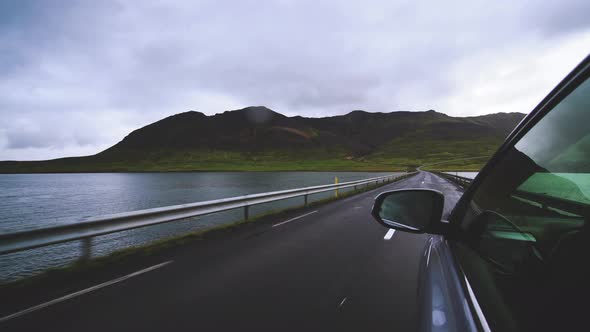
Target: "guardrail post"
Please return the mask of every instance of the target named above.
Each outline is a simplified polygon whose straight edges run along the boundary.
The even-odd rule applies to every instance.
[[[245,206],[244,207],[244,220],[248,220],[249,216],[249,206],[247,205]]]
[[[307,206],[308,204],[308,194],[305,194],[304,197],[304,206]]]
[[[89,260],[91,258],[92,244],[92,237],[87,237],[82,239],[81,240],[81,252],[80,261],[84,262]]]

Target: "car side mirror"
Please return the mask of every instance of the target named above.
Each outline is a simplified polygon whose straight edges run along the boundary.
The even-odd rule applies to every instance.
[[[441,222],[444,203],[444,197],[442,193],[436,190],[424,189],[404,189],[381,193],[376,197],[372,212],[373,217],[380,223],[386,227],[408,232],[417,233],[421,233],[442,234],[446,225]]]

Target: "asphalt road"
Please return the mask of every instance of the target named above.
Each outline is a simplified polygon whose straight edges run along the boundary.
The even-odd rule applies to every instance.
[[[53,302],[42,308],[0,322],[0,331],[224,331],[228,330],[319,331],[412,331],[416,323],[416,293],[418,264],[427,236],[397,232],[393,234],[370,217],[373,198],[381,191],[404,188],[433,188],[445,193],[445,216],[449,213],[461,193],[454,185],[430,173],[421,172],[414,177],[361,194],[299,213],[293,220],[280,220],[222,239],[199,245],[189,245],[181,252],[158,258],[149,264],[93,281],[93,285],[66,287],[62,290],[41,290],[51,295],[39,296],[38,303],[24,303],[15,298],[2,298],[3,303],[20,303],[18,308],[6,309],[0,317],[73,293],[71,298]]]

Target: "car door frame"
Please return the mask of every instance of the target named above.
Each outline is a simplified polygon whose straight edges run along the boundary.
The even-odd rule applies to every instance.
[[[590,54],[577,66],[523,119],[507,137],[505,141],[484,166],[464,193],[451,213],[449,219],[451,225],[455,225],[461,221],[466,211],[468,202],[472,199],[475,192],[484,180],[492,171],[508,151],[512,147],[534,126],[548,113],[576,88],[590,76]]]
[[[453,242],[462,241],[461,225],[469,204],[480,185],[512,147],[534,126],[559,103],[581,84],[590,77],[590,54],[564,78],[513,130],[507,137],[505,141],[481,170],[464,193],[451,213],[449,219],[449,234],[444,236],[444,241],[439,243],[437,250],[451,252],[451,256],[446,261],[455,267],[453,273],[459,276],[458,280],[464,293],[456,297],[463,298],[468,298],[472,316],[477,323],[477,330],[484,331],[491,331],[486,318],[479,305],[477,298],[469,284],[468,278],[460,265],[459,261],[453,251]],[[432,253],[432,248],[428,249]]]

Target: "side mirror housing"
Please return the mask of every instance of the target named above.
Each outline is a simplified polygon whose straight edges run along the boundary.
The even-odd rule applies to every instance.
[[[385,192],[378,195],[375,199],[372,211],[372,215],[378,222],[387,227],[407,232],[416,233],[445,234],[448,224],[441,222],[444,204],[444,197],[442,193],[438,191],[429,189],[405,189]]]

